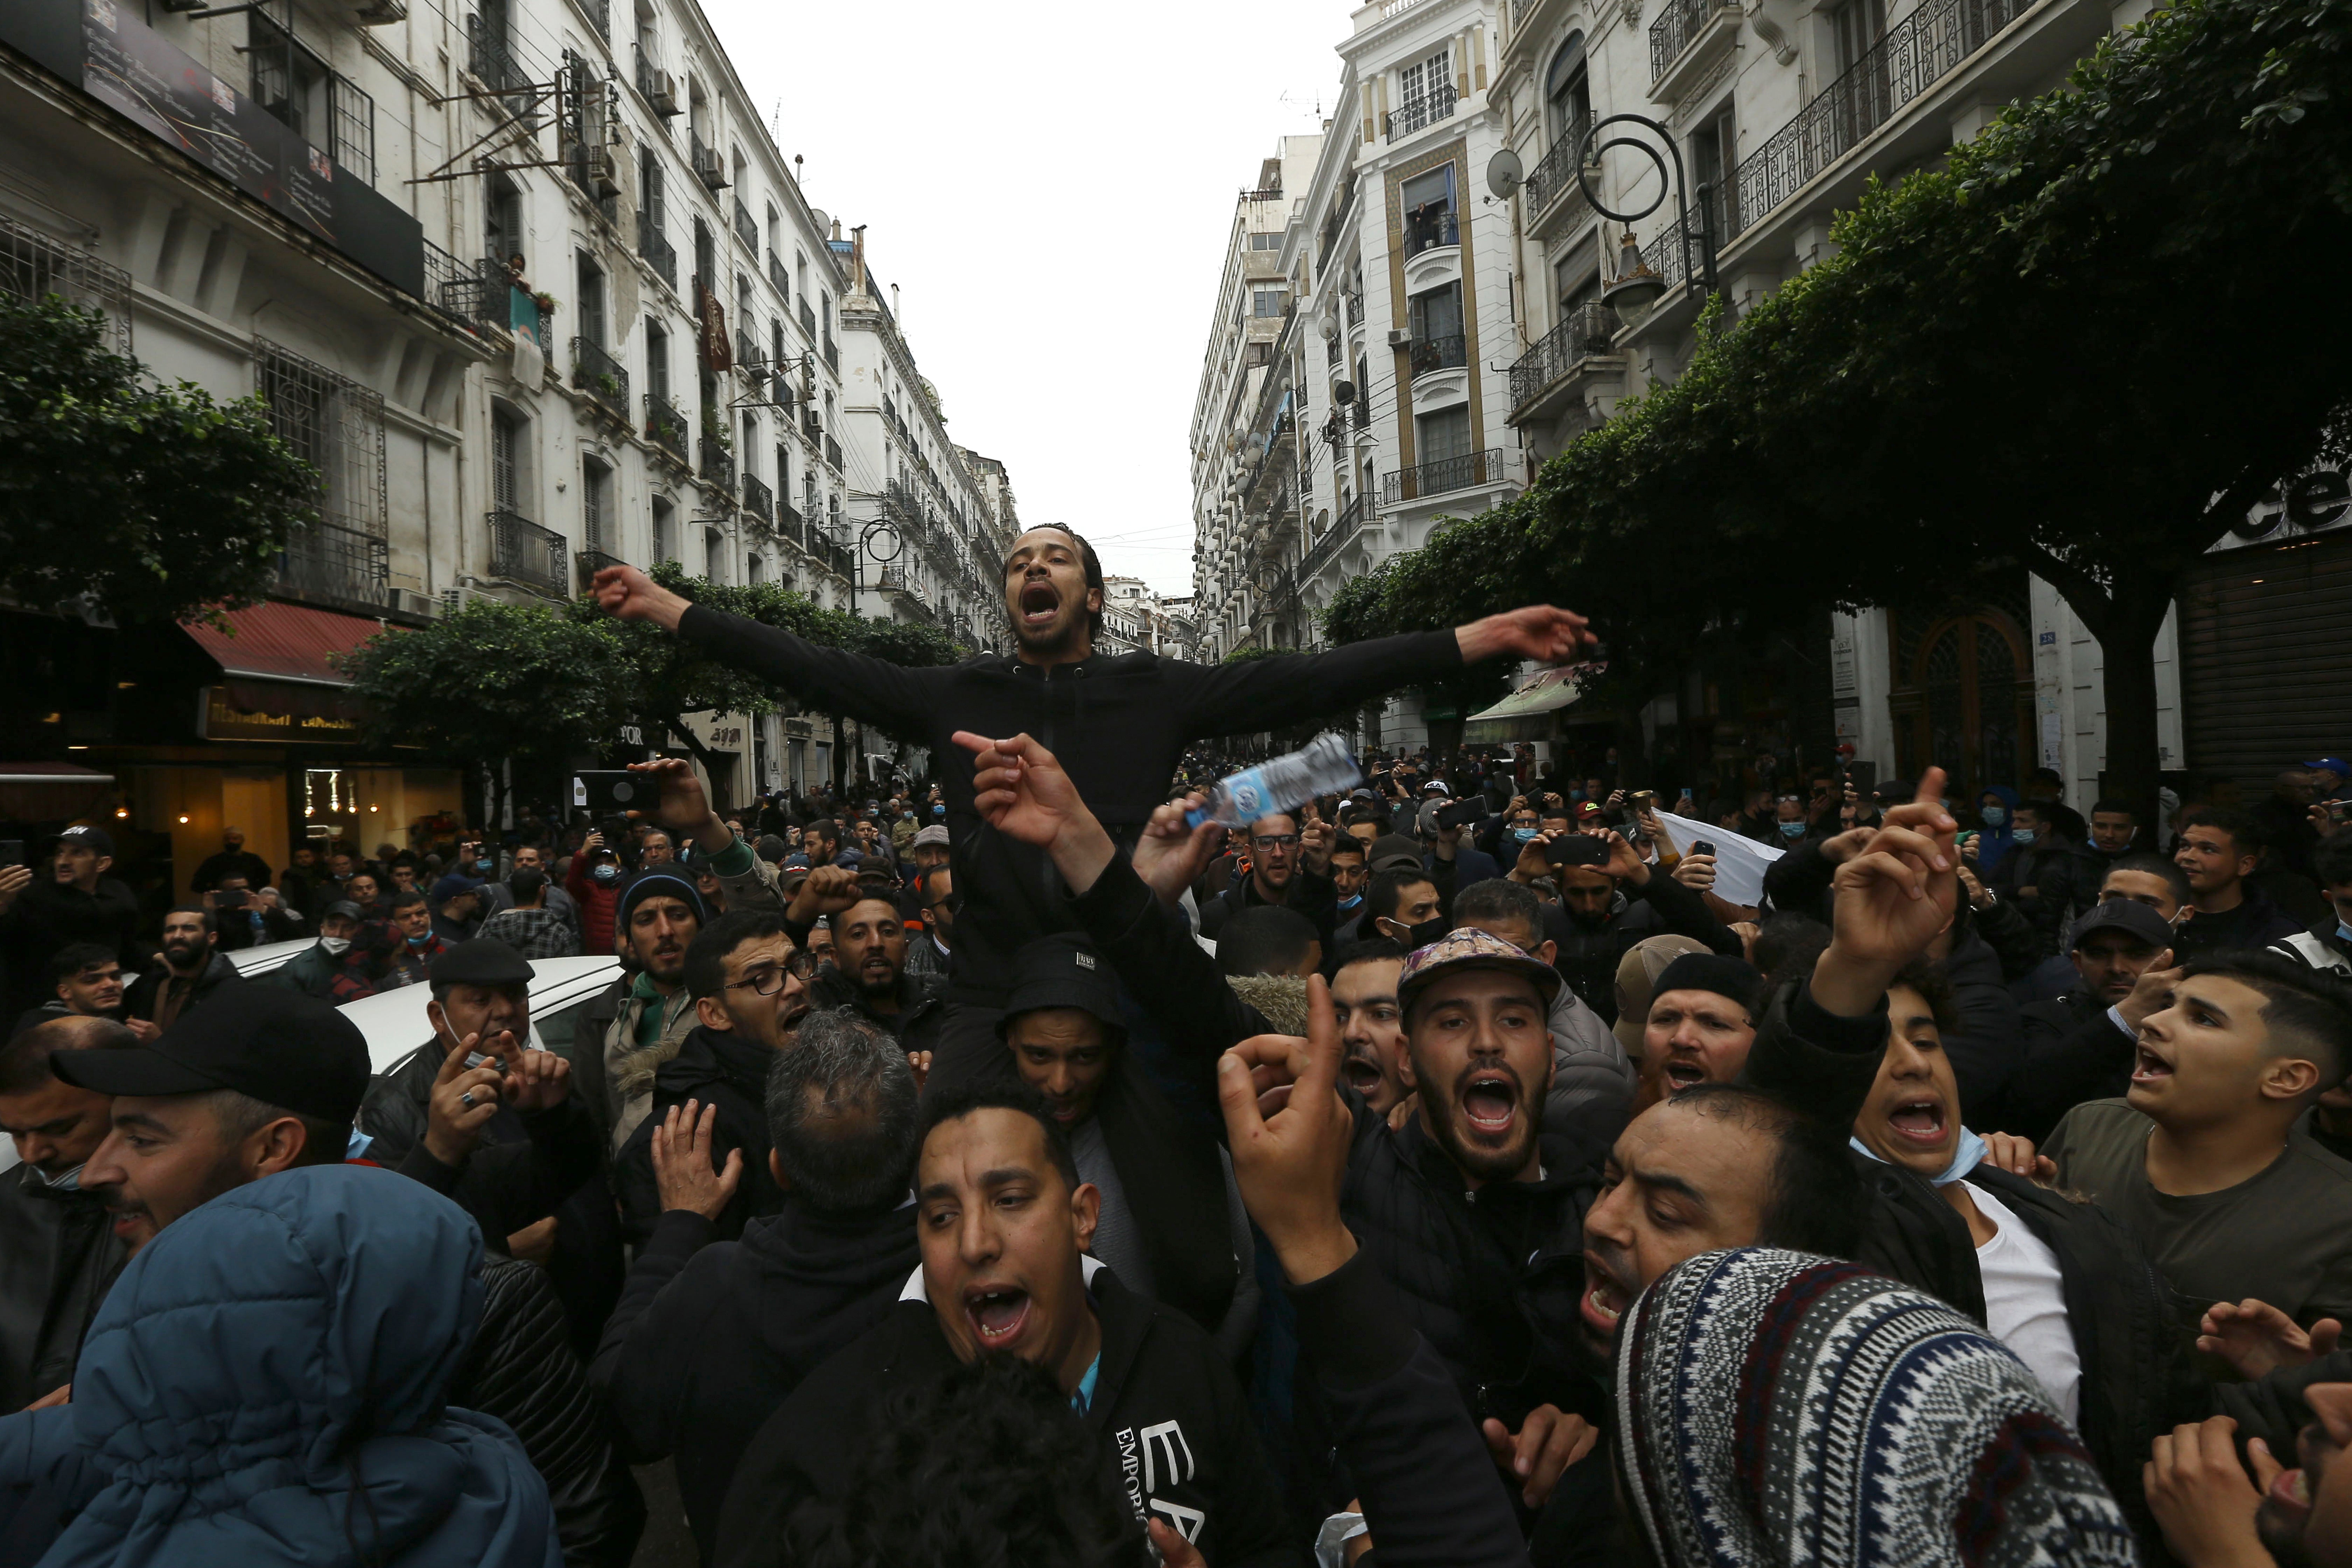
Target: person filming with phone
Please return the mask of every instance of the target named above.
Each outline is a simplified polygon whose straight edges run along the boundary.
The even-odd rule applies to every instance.
[[[1614,1024],[1618,1014],[1614,976],[1623,954],[1643,939],[1673,933],[1698,940],[1717,952],[1738,958],[1744,951],[1739,937],[1710,912],[1697,892],[1645,862],[1627,839],[1612,830],[1601,833],[1546,831],[1523,843],[1509,879],[1526,884],[1548,877],[1560,891],[1560,904],[1548,932],[1557,948],[1554,964],[1570,988],[1605,1021]],[[1710,846],[1694,845],[1694,853],[1710,852]]]

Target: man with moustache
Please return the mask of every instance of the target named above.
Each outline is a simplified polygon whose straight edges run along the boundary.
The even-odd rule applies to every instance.
[[[142,974],[127,991],[123,1003],[128,1016],[151,1025],[158,1031],[168,1031],[178,1019],[224,989],[243,985],[233,963],[217,949],[216,931],[212,911],[187,904],[167,910],[162,922],[161,947],[163,964]]]
[[[663,626],[719,658],[790,689],[804,701],[926,744],[935,759],[955,755],[956,732],[1041,735],[1070,752],[1081,789],[1120,835],[1132,835],[1160,804],[1188,744],[1204,735],[1274,729],[1343,709],[1402,686],[1496,657],[1564,662],[1591,640],[1582,617],[1548,605],[1528,605],[1450,630],[1371,640],[1322,652],[1206,668],[1147,653],[1117,656],[1096,653],[1104,602],[1103,572],[1092,548],[1066,526],[1024,530],[1003,563],[1003,597],[1017,645],[1013,655],[982,655],[952,666],[916,669],[814,645],[782,630],[688,603],[630,566],[608,567],[597,574],[593,591],[606,613]],[[1036,850],[992,831],[975,808],[969,777],[951,766],[944,777],[952,866],[966,905],[953,957],[951,1006],[937,1070],[946,1079],[991,1070],[1012,953],[1036,937],[1077,927]]]

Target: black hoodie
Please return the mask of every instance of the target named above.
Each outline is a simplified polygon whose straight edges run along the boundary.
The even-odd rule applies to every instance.
[[[677,1055],[657,1068],[650,1110],[615,1156],[614,1183],[622,1211],[624,1237],[633,1246],[643,1246],[663,1213],[651,1162],[651,1138],[668,1109],[694,1100],[718,1110],[711,1155],[715,1168],[723,1169],[730,1152],[741,1152],[742,1169],[737,1192],[717,1221],[719,1236],[729,1240],[741,1236],[749,1220],[779,1213],[783,1198],[770,1169],[769,1157],[772,1146],[765,1110],[765,1084],[775,1052],[730,1030],[716,1030],[698,1025],[683,1038]]]
[[[780,1213],[749,1221],[739,1242],[719,1242],[713,1224],[688,1211],[665,1212],[637,1257],[590,1371],[625,1455],[639,1463],[673,1456],[687,1517],[705,1562],[711,1560],[728,1483],[754,1435],[813,1368],[881,1322],[919,1259],[911,1202],[865,1211],[828,1213],[787,1200]]]
[[[1180,1314],[1125,1289],[1108,1268],[1097,1268],[1089,1284],[1101,1331],[1098,1373],[1085,1422],[1097,1434],[1139,1520],[1157,1517],[1178,1526],[1218,1568],[1303,1568],[1240,1389],[1209,1338]],[[760,1430],[735,1474],[722,1517],[716,1563],[725,1568],[781,1564],[785,1522],[803,1498],[840,1493],[856,1464],[889,1389],[943,1376],[958,1363],[929,1302],[919,1297],[899,1302],[879,1326],[817,1368]]]

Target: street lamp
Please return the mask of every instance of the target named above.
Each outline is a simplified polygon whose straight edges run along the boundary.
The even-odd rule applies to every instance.
[[[1700,279],[1707,294],[1717,292],[1711,186],[1703,183],[1696,191],[1699,221],[1695,232],[1690,220],[1689,193],[1679,147],[1664,124],[1651,118],[1632,113],[1615,113],[1599,121],[1587,131],[1579,147],[1575,171],[1581,195],[1601,216],[1627,226],[1617,279],[1602,294],[1602,302],[1620,309],[1639,309],[1654,302],[1664,291],[1665,282],[1642,262],[1629,226],[1660,208],[1671,185],[1677,201],[1679,234],[1685,276]],[[1602,154],[1622,146],[1639,150],[1658,169],[1662,188],[1649,205],[1633,213],[1616,212],[1602,203],[1591,182]],[[1607,128],[1624,121],[1654,134],[1659,145],[1628,134],[1599,141]],[[1672,180],[1668,180],[1668,162],[1672,163]]]

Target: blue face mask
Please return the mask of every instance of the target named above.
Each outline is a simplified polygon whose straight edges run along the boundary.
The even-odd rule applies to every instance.
[[[412,948],[420,948],[429,942],[432,939],[432,933],[428,931],[422,935],[408,935],[405,940]]]
[[[608,884],[616,881],[619,876],[619,868],[608,863],[593,868],[590,874],[593,879],[600,883]]]
[[[1989,1152],[1983,1142],[1977,1134],[1962,1126],[1951,1162],[1944,1172],[1931,1179],[1933,1185],[1941,1186],[1962,1179],[1986,1159]],[[1856,1138],[1849,1136],[1850,1147],[1880,1163],[1889,1163]]]
[[[945,816],[947,809],[944,804],[934,804],[931,808],[931,814],[935,816]]]
[[[1531,842],[1538,837],[1538,828],[1521,826],[1514,828],[1513,833],[1514,839],[1522,844]]]
[[[2008,814],[2005,806],[1999,805],[1986,805],[1979,809],[1980,820],[1987,828],[1998,828],[2007,821]]]
[[[478,870],[486,876],[495,869],[495,860],[486,858],[478,859],[476,863]]]
[[[1783,837],[1793,841],[1801,838],[1804,835],[1807,826],[1802,820],[1792,822],[1782,822],[1778,824],[1779,829]]]
[[[2014,830],[2012,834],[2013,842],[2018,846],[2026,847],[2032,845],[2036,839],[2036,830],[2020,827]]]
[[[2347,943],[2352,943],[2352,926],[2339,921],[2337,935],[2340,940]]]
[[[1337,909],[1343,911],[1353,910],[1363,902],[1363,895],[1360,893],[1348,899],[1338,900]]]

